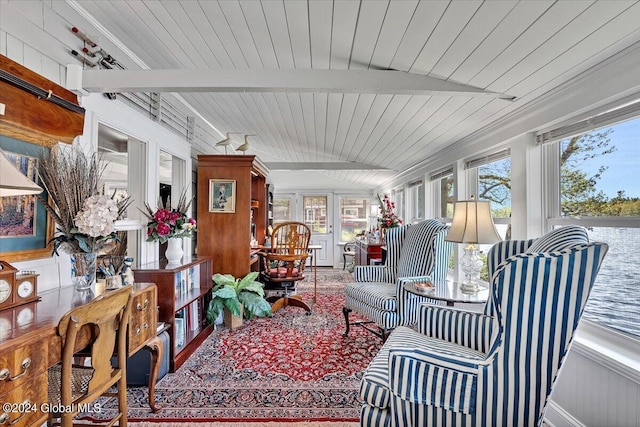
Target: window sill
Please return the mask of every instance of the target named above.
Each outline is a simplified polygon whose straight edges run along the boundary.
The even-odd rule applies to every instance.
[[[603,327],[593,322],[583,319],[580,323],[574,341],[572,348],[578,353],[591,360],[621,375],[640,385],[640,359],[637,358],[640,353],[640,341],[631,336],[620,333],[612,329]]]

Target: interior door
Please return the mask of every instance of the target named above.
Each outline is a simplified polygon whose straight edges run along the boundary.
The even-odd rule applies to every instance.
[[[326,194],[316,194],[312,195],[302,195],[302,212],[303,222],[311,228],[312,234],[311,244],[321,246],[321,249],[312,252],[318,258],[314,261],[319,266],[333,266],[333,261],[334,257],[333,250],[333,244],[332,197]]]

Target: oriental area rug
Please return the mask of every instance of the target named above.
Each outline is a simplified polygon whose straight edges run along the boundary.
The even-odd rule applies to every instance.
[[[313,303],[314,289],[312,271],[297,287],[298,294],[311,306],[312,314],[307,317],[304,310],[294,307],[286,307],[276,312],[273,317],[253,319],[232,330],[222,327],[216,329],[176,372],[167,374],[156,386],[156,402],[164,408],[156,414],[150,412],[146,387],[129,387],[128,392],[128,412],[130,421],[148,424],[175,422],[211,422],[210,426],[314,426],[347,427],[358,421],[361,405],[358,389],[362,373],[382,345],[381,340],[362,328],[352,328],[347,339],[342,335],[345,329],[342,308],[344,303],[343,284],[353,280],[352,274],[340,270],[318,268],[317,301]],[[103,403],[100,417],[111,414],[115,405],[115,398]]]

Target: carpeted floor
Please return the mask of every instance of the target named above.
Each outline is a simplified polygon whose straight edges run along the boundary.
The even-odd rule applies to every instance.
[[[298,293],[311,305],[312,314],[308,317],[301,308],[290,307],[280,310],[271,318],[255,319],[234,330],[223,328],[215,331],[185,363],[179,370],[164,377],[156,386],[156,400],[164,409],[156,414],[150,412],[147,403],[147,390],[143,386],[128,389],[129,418],[133,421],[155,421],[152,426],[159,427],[158,421],[218,422],[210,426],[224,426],[220,422],[235,426],[298,426],[297,422],[307,422],[299,426],[350,426],[359,419],[361,403],[358,396],[358,387],[362,373],[381,345],[381,341],[361,328],[354,328],[347,339],[343,337],[344,321],[341,310],[344,300],[342,289],[344,284],[352,280],[352,275],[346,271],[318,268],[317,302],[313,303],[313,273],[308,274],[304,282],[298,283]],[[101,418],[112,410],[114,401],[103,402]]]

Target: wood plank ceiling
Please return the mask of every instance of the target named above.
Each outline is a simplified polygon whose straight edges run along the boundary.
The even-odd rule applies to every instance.
[[[155,69],[316,69],[326,70],[391,69],[435,77],[513,96],[514,101],[482,96],[301,92],[193,92],[180,94],[199,114],[222,133],[232,131],[251,134],[249,154],[256,154],[265,162],[288,162],[294,171],[273,170],[277,189],[304,188],[369,189],[495,121],[614,54],[640,40],[640,4],[636,1],[447,1],[383,0],[185,1],[82,1],[68,3],[102,26],[94,31],[120,42],[138,57],[138,61],[122,56],[117,59],[129,69],[144,67]],[[304,171],[310,162],[366,164],[371,169]],[[213,139],[208,147],[198,149],[208,153],[222,152]],[[241,135],[233,137],[235,148],[243,142]]]

